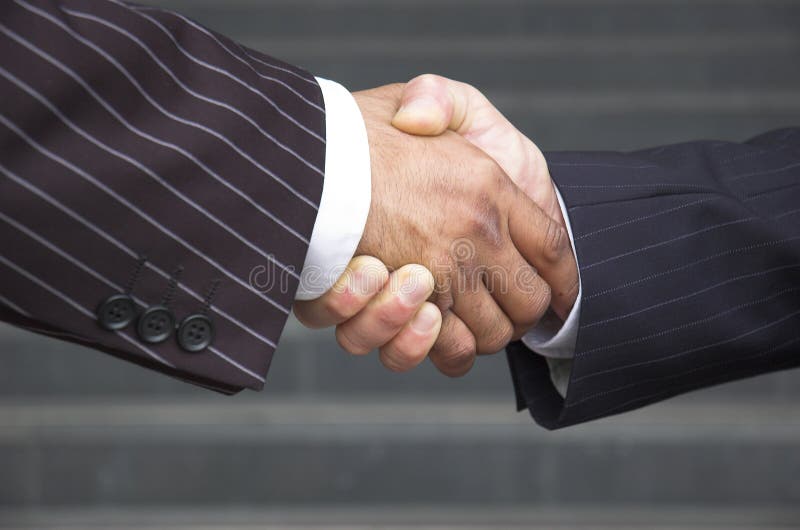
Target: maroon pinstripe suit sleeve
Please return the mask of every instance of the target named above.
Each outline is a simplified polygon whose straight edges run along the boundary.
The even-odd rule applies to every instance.
[[[195,383],[226,392],[262,388],[273,352],[290,310],[316,216],[324,178],[325,118],[321,92],[313,77],[302,70],[247,49],[176,14],[114,1],[78,0],[18,0],[3,2],[0,12],[0,295],[3,320],[91,347]],[[98,307],[112,295],[129,295],[134,313],[127,326],[109,331],[98,323]],[[211,339],[209,328],[179,327],[189,315],[202,315],[213,326],[213,341],[198,353],[186,347],[196,331]],[[163,306],[174,322],[155,317],[142,323],[142,314],[156,306]],[[157,329],[168,334],[166,338],[151,334]]]

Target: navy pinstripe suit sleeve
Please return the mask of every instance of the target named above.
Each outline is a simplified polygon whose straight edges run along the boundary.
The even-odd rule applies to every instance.
[[[313,77],[300,69],[247,49],[174,13],[110,0],[8,0],[0,10],[0,317],[11,323],[95,348],[189,381],[225,392],[261,388],[296,291],[322,191],[325,153],[325,116],[321,91]],[[136,318],[120,329],[108,330],[98,325],[97,308],[111,295],[129,295]],[[179,324],[192,314],[207,317],[214,327],[213,342],[194,354],[185,347],[198,337],[210,338],[209,328],[186,326],[178,339]],[[161,314],[142,322],[146,308],[165,306],[175,323]],[[102,314],[109,318],[127,314],[117,307]],[[172,332],[163,342],[158,330]]]
[[[706,141],[681,144],[630,153],[549,153],[548,158],[553,176],[569,211],[584,290],[575,355],[567,395],[562,399],[551,384],[545,360],[516,342],[508,347],[508,356],[520,409],[528,408],[534,419],[546,428],[558,428],[633,409],[702,387],[800,365],[800,128],[770,132],[742,144]]]

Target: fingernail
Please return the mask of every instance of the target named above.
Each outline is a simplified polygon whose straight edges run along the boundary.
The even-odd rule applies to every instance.
[[[387,276],[385,267],[380,263],[374,263],[369,260],[364,262],[359,262],[359,266],[352,270],[350,279],[352,288],[355,293],[361,296],[369,296],[375,294],[382,288]]]
[[[439,314],[436,308],[430,304],[426,304],[420,309],[412,320],[410,325],[417,333],[424,334],[430,332],[437,324],[439,320]]]
[[[371,274],[369,270],[358,270],[353,273],[352,283],[354,292],[361,296],[365,296],[370,295],[377,291],[376,285],[377,281],[374,274]]]
[[[425,270],[412,270],[407,273],[402,282],[399,289],[399,295],[404,303],[408,306],[413,307],[419,305],[430,296],[432,289],[430,274]]]
[[[399,109],[394,120],[406,121],[410,121],[426,131],[439,126],[444,119],[440,105],[435,99],[423,96],[415,98],[404,103]]]
[[[403,103],[398,111],[415,112],[426,112],[437,111],[439,108],[438,102],[433,98],[425,96],[420,96],[408,100]]]

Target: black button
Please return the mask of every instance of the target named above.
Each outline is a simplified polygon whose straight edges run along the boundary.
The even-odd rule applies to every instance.
[[[212,322],[205,314],[195,314],[187,317],[181,322],[177,336],[179,345],[186,351],[194,353],[199,352],[207,348],[213,340],[214,336],[214,327]]]
[[[129,296],[122,294],[118,294],[110,297],[101,303],[97,310],[97,317],[99,325],[108,330],[113,331],[120,330],[126,327],[135,319],[137,313],[135,301]]]
[[[137,333],[142,341],[153,344],[160,343],[168,339],[174,330],[175,324],[174,316],[166,307],[158,305],[150,307],[140,316],[137,326]]]

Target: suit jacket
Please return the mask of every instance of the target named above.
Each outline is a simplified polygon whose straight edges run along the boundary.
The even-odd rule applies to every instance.
[[[699,388],[800,365],[800,127],[770,132],[744,143],[701,141],[627,153],[548,153],[551,172],[569,211],[583,288],[579,330],[567,394],[563,399],[553,387],[545,359],[528,351],[522,343],[512,343],[507,351],[519,408],[527,408],[538,424],[554,429],[630,410]]]
[[[262,388],[274,349],[291,308],[316,215],[324,178],[325,116],[321,92],[314,78],[302,70],[243,47],[173,13],[111,1],[81,0],[23,0],[2,2],[0,12],[0,260],[0,319],[34,331],[79,343],[222,392]]]

